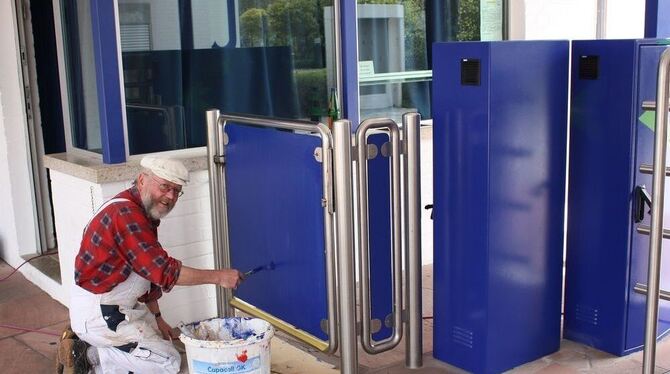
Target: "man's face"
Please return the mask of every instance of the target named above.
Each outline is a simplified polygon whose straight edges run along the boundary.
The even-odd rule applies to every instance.
[[[163,179],[150,173],[140,174],[138,181],[138,187],[144,208],[150,217],[155,220],[159,220],[166,216],[172,209],[176,203],[181,192],[182,186]]]

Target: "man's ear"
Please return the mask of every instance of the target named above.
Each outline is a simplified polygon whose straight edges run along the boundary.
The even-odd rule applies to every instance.
[[[145,173],[141,173],[138,175],[137,182],[137,186],[140,191],[144,188],[145,184],[147,181],[147,176]]]

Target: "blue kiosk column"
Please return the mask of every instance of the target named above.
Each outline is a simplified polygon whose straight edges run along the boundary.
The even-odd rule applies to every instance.
[[[572,98],[565,301],[564,337],[621,356],[641,349],[644,342],[646,295],[634,291],[637,284],[647,284],[650,214],[645,195],[651,196],[652,176],[645,170],[653,165],[654,133],[654,112],[643,107],[644,102],[655,101],[657,72],[660,56],[668,46],[666,40],[594,40],[573,42],[572,63]],[[670,246],[664,238],[661,272],[661,289],[670,290]],[[670,333],[670,302],[661,300],[659,304],[658,336]],[[670,222],[670,200],[665,199],[664,221]],[[666,183],[666,197],[670,191]]]
[[[565,41],[522,41],[518,42],[475,42],[435,43],[433,48],[434,204],[434,356],[440,360],[474,373],[498,373],[559,350],[560,341],[562,261],[566,159],[569,44]]]

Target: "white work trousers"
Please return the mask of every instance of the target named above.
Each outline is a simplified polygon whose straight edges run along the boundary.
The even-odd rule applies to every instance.
[[[150,282],[135,273],[131,273],[127,280],[121,283],[108,292],[101,294],[94,294],[75,285],[72,290],[70,307],[69,309],[72,329],[80,338],[96,348],[100,359],[100,365],[93,368],[96,373],[176,373],[180,370],[181,357],[170,341],[163,339],[157,327],[155,319],[146,306],[137,302],[137,298],[146,293],[150,287]],[[128,345],[132,348],[127,352],[119,348]]]

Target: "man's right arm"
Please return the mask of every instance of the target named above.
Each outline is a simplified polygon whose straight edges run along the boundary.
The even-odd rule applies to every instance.
[[[242,275],[238,270],[234,269],[209,270],[192,268],[182,265],[176,284],[181,286],[208,284],[214,284],[222,287],[235,289],[242,282]]]

